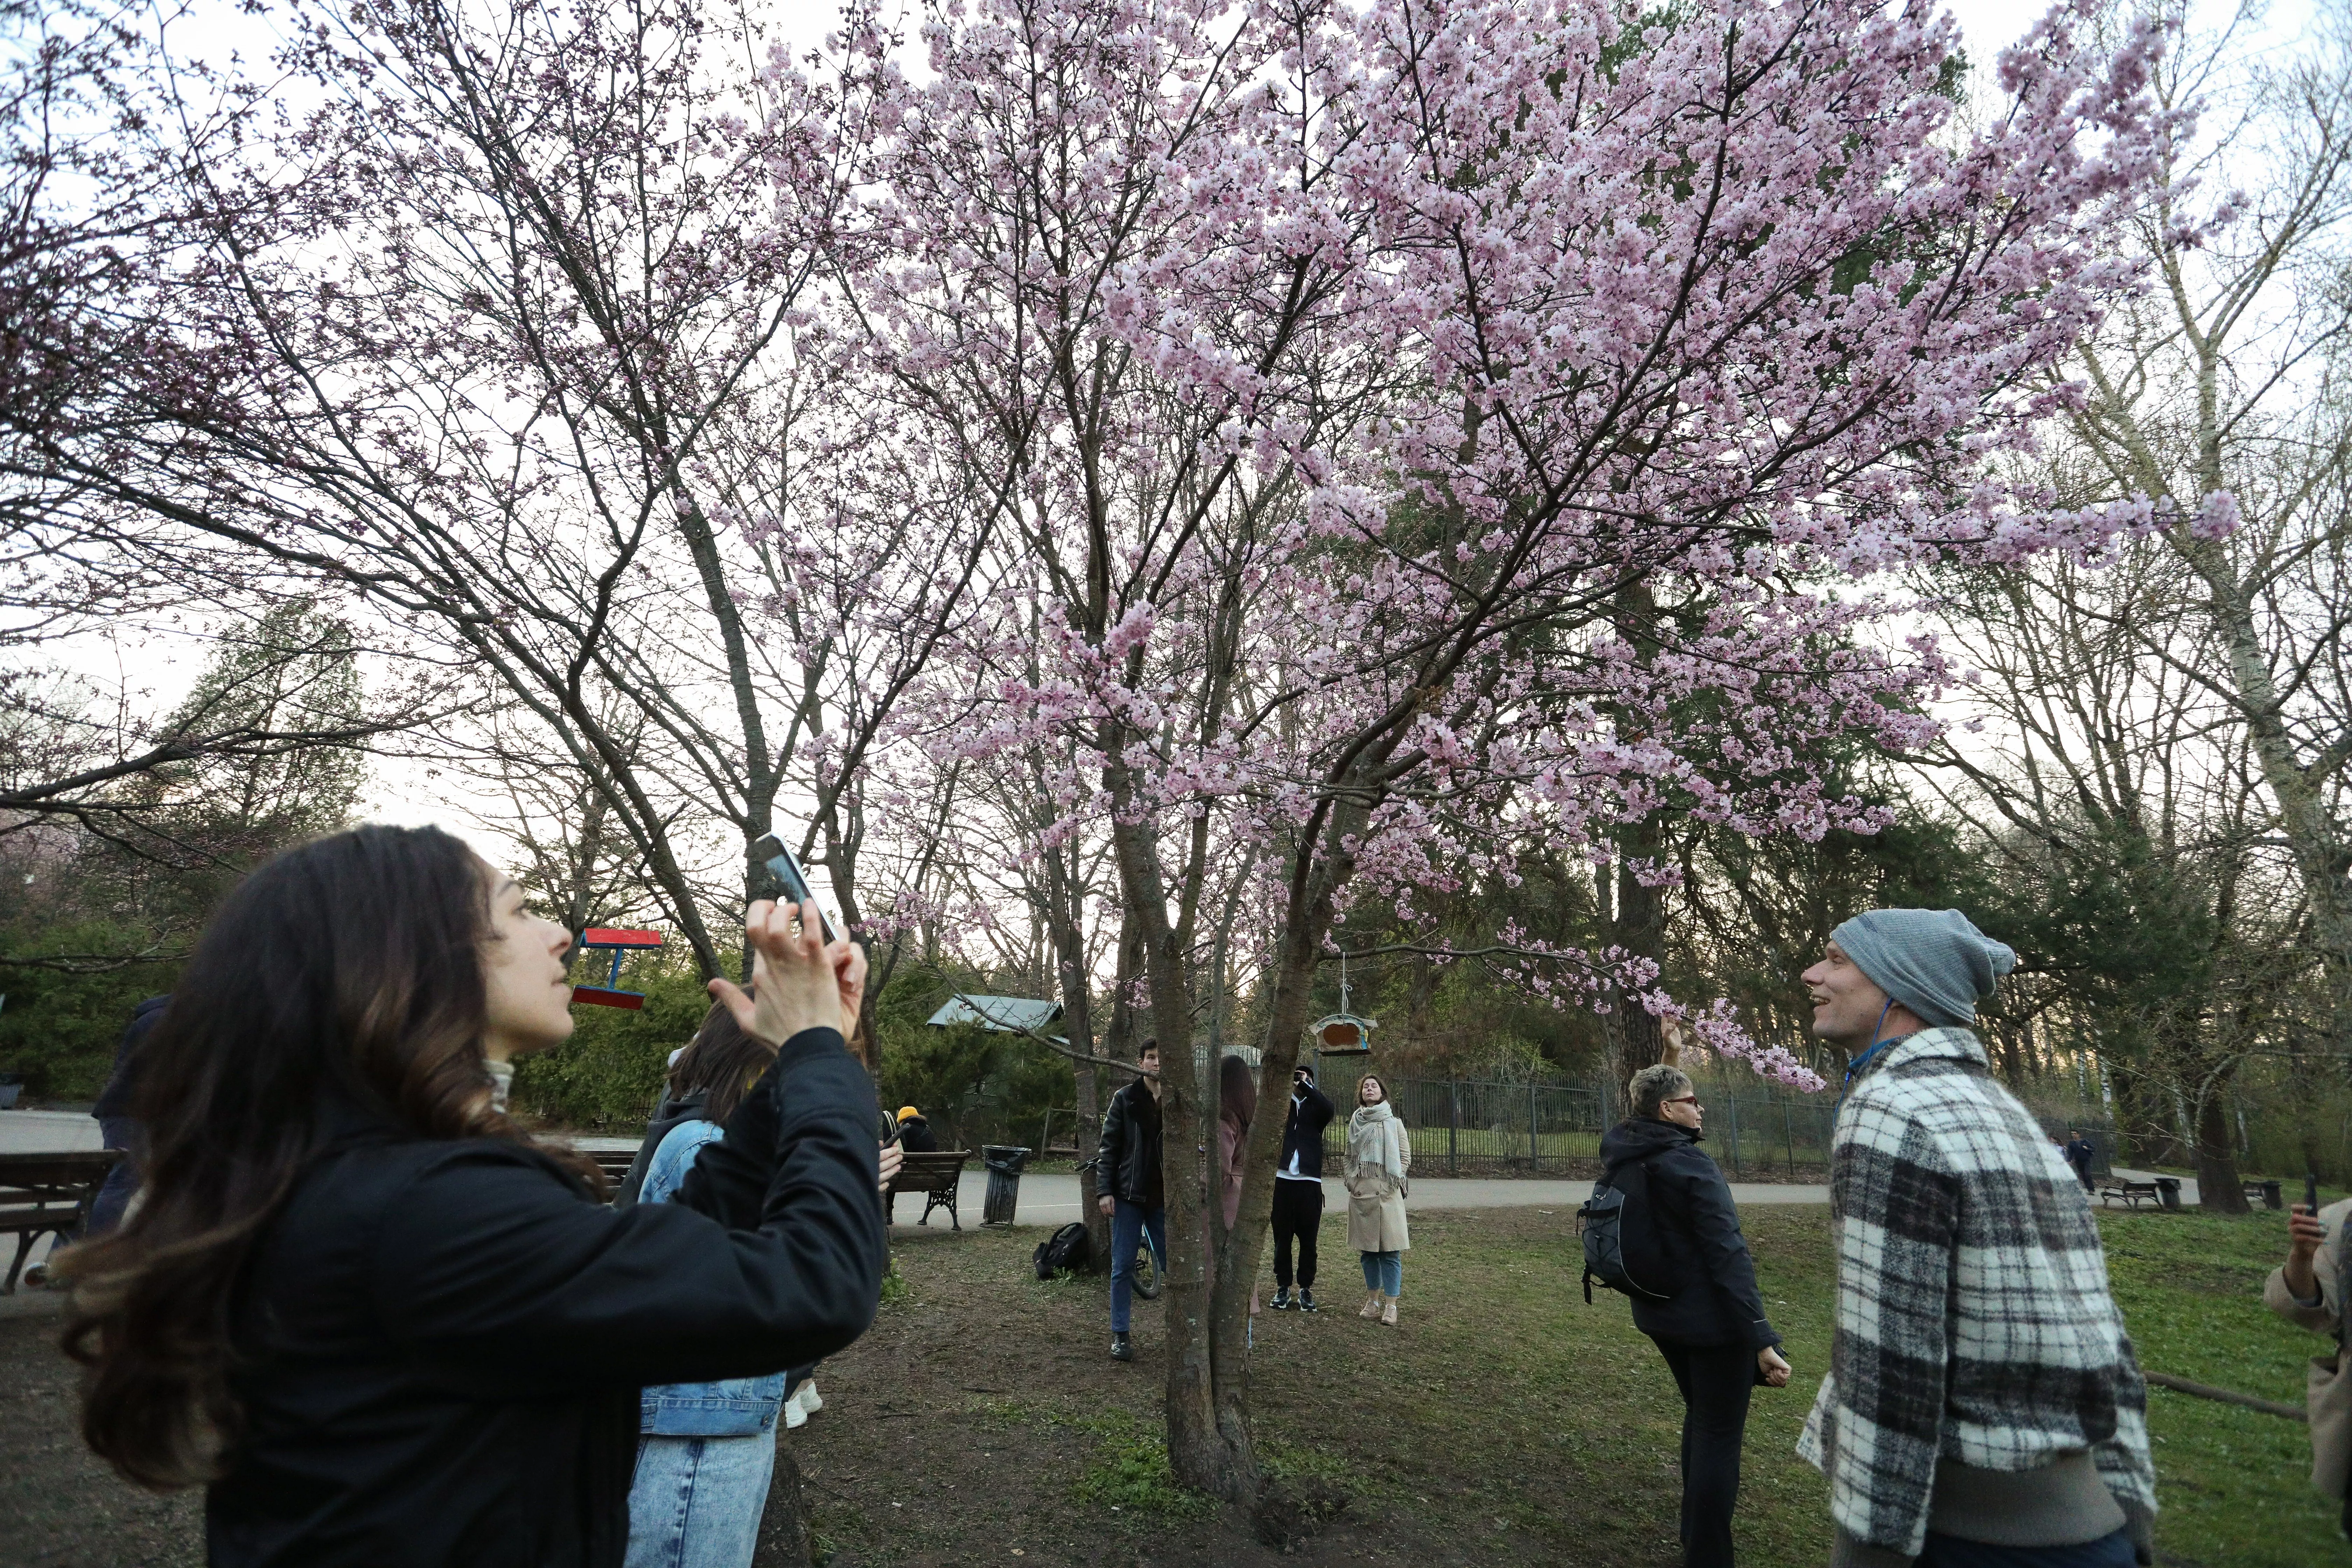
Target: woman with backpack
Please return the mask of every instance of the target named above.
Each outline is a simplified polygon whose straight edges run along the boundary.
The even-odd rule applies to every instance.
[[[1662,1062],[1636,1072],[1628,1087],[1632,1115],[1602,1137],[1603,1182],[1624,1194],[1621,1236],[1635,1326],[1652,1337],[1670,1368],[1685,1405],[1681,1448],[1683,1480],[1680,1529],[1685,1568],[1729,1568],[1734,1560],[1731,1523],[1738,1489],[1741,1449],[1751,1390],[1755,1385],[1785,1386],[1790,1368],[1776,1349],[1781,1341],[1767,1318],[1728,1185],[1714,1160],[1697,1149],[1704,1113],[1687,1074]]]
[[[1369,1073],[1360,1079],[1356,1104],[1348,1125],[1343,1180],[1349,1195],[1349,1245],[1360,1252],[1369,1298],[1359,1316],[1397,1327],[1402,1281],[1402,1253],[1410,1247],[1404,1204],[1412,1152],[1405,1128],[1388,1101],[1383,1082]]]
[[[230,892],[210,922],[145,1056],[137,1111],[150,1139],[149,1198],[114,1235],[73,1250],[67,1349],[86,1366],[83,1436],[125,1478],[157,1489],[205,1484],[207,1561],[216,1568],[289,1563],[373,1568],[618,1568],[625,1553],[642,1387],[771,1373],[845,1349],[872,1321],[887,1257],[870,1082],[843,1044],[863,993],[864,961],[852,944],[824,942],[817,909],[754,904],[746,923],[757,996],[719,980],[710,989],[775,1058],[668,1202],[610,1208],[589,1162],[526,1135],[497,1104],[493,1069],[570,1035],[569,931],[530,910],[522,889],[440,830],[367,826],[281,853]]]

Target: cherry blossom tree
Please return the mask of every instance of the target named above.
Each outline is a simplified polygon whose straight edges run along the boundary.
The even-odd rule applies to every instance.
[[[1931,732],[1920,700],[1946,672],[1933,647],[1877,639],[1870,574],[1936,555],[2000,561],[2150,525],[2146,506],[2052,516],[1994,483],[1986,461],[2073,395],[2040,382],[2135,273],[2107,258],[2109,232],[2144,199],[2159,119],[2146,92],[2157,31],[2095,48],[2084,15],[2058,14],[2000,60],[2007,112],[1974,133],[1952,123],[1949,22],[1864,5],[1696,5],[1648,19],[1580,1],[1248,8],[998,2],[931,20],[931,80],[896,98],[882,157],[893,260],[866,299],[953,439],[1011,553],[988,578],[993,609],[957,649],[969,711],[954,757],[1008,757],[1044,735],[1074,740],[1084,761],[1059,782],[1068,820],[1105,824],[1142,952],[1150,1026],[1163,1043],[1171,1236],[1169,1431],[1177,1478],[1237,1500],[1261,1484],[1247,1422],[1246,1305],[1264,1235],[1278,1118],[1251,1130],[1240,1223],[1223,1227],[1202,1162],[1214,1110],[1194,1051],[1209,933],[1230,898],[1260,922],[1271,1018],[1261,1072],[1283,1082],[1306,1029],[1310,981],[1351,907],[1376,900],[1409,917],[1421,898],[1538,849],[1615,858],[1623,832],[1668,806],[1747,834],[1874,826],[1868,807],[1828,792],[1809,759],[1840,738],[1910,747]],[[1629,993],[1719,1051],[1794,1080],[1804,1069],[1747,1041],[1734,1019],[1663,995],[1643,960],[1506,931],[1495,944],[1567,1002]]]

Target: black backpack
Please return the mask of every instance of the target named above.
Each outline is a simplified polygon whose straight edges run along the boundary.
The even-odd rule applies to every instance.
[[[1074,1222],[1061,1227],[1047,1240],[1038,1245],[1032,1257],[1037,1279],[1049,1280],[1059,1271],[1079,1272],[1086,1270],[1091,1263],[1091,1241],[1086,1225]]]
[[[1594,1281],[1632,1297],[1657,1300],[1668,1300],[1672,1293],[1647,1289],[1641,1278],[1657,1279],[1660,1263],[1651,1239],[1646,1157],[1629,1161],[1596,1183],[1591,1197],[1579,1208],[1584,1258],[1583,1288],[1586,1303],[1591,1304]]]

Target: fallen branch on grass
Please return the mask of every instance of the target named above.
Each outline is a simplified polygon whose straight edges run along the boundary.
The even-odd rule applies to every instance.
[[[2302,1407],[2229,1390],[2157,1372],[2143,1373],[2149,1384],[2183,1394],[2241,1406],[2301,1422],[2308,1422],[2307,1413]]]

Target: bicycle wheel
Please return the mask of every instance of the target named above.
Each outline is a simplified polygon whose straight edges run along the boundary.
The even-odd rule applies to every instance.
[[[1156,1300],[1160,1293],[1162,1280],[1158,1262],[1149,1244],[1143,1243],[1139,1245],[1135,1268],[1131,1279],[1134,1294],[1146,1300]]]

